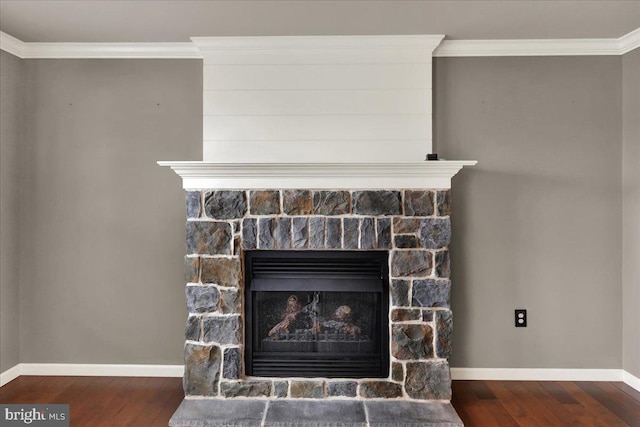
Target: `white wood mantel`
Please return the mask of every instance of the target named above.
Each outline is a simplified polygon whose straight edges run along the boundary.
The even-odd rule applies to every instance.
[[[294,189],[298,188],[309,189],[405,189],[450,188],[452,177],[465,166],[474,166],[478,161],[463,160],[459,161],[440,160],[434,161],[385,163],[218,163],[195,161],[158,161],[159,166],[168,166],[183,179],[183,189]]]

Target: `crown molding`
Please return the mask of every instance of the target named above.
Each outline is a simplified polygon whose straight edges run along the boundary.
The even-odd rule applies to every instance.
[[[532,39],[510,40],[442,40],[443,35],[371,36],[294,36],[272,37],[193,37],[192,42],[178,43],[27,43],[0,31],[0,49],[23,59],[56,58],[92,58],[115,59],[119,58],[142,59],[203,59],[203,53],[210,52],[257,53],[255,52],[292,50],[313,51],[317,53],[332,52],[345,52],[355,49],[387,50],[400,49],[418,50],[435,48],[433,57],[525,56],[622,55],[640,47],[640,28],[620,37],[608,39]]]
[[[25,58],[26,43],[10,35],[0,31],[0,49],[5,51],[19,58]]]
[[[509,56],[555,56],[596,55],[620,55],[620,50],[618,46],[618,39],[526,39],[521,40],[446,40],[434,52],[433,57],[486,57]]]
[[[69,59],[73,58],[130,59],[201,59],[202,55],[192,43],[28,43],[25,58],[54,58]]]
[[[23,59],[44,59],[49,58],[54,59],[87,59],[92,58],[101,59],[202,59],[202,54],[194,44],[189,42],[183,43],[29,43],[23,42],[3,32],[0,32],[0,49],[4,50]]]
[[[640,47],[640,28],[639,28],[623,36],[618,39],[620,54],[625,54],[639,47]]]
[[[445,40],[434,50],[433,57],[479,57],[502,56],[585,56],[622,55],[640,46],[640,28],[616,39],[532,39],[510,40]]]

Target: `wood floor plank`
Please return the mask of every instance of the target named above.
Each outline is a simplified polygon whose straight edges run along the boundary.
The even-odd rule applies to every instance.
[[[623,426],[628,426],[628,424],[623,421],[589,394],[582,389],[579,385],[580,382],[559,382],[560,385],[566,390],[579,402],[587,409],[592,416],[593,422],[604,423],[604,427]]]
[[[578,402],[563,388],[557,383],[553,381],[541,381],[540,383],[545,390],[558,401],[563,404],[578,404]]]
[[[626,384],[622,382],[615,382],[614,385],[635,400],[635,401],[640,402],[640,391],[637,390]]]
[[[539,427],[540,425],[532,414],[525,405],[524,405],[511,393],[507,387],[508,381],[488,381],[487,383],[489,388],[490,388],[502,405],[521,427]]]
[[[468,385],[472,392],[481,400],[485,400],[496,399],[496,397],[487,385],[485,381],[469,381]]]
[[[640,415],[636,415],[635,410],[629,409],[618,400],[620,396],[608,392],[596,383],[594,382],[577,382],[578,386],[623,421],[630,426],[636,427],[640,426]],[[638,408],[634,408],[640,412],[640,404]]]
[[[576,403],[562,403],[542,385],[547,382],[531,382],[523,382],[524,388],[536,399],[557,419],[564,425],[576,427],[586,427],[584,423],[579,419],[576,419],[572,412],[567,409],[567,405],[577,405],[578,403],[572,399]],[[569,399],[563,398],[564,401],[569,401]],[[556,389],[551,386],[552,391]]]
[[[469,401],[468,397],[463,389],[466,385],[466,381],[453,381],[452,384],[452,398],[451,402],[460,417],[465,424],[465,426],[474,426],[476,425],[473,421],[472,417],[468,410]]]
[[[550,427],[563,427],[564,425],[559,419],[555,417],[553,413],[525,388],[527,382],[517,381],[506,382],[506,387],[532,415],[534,419],[538,422],[538,425]]]
[[[131,421],[131,425],[135,426],[140,425],[151,420],[155,419],[162,408],[162,404],[166,399],[166,390],[164,387],[166,379],[164,378],[150,378],[147,385],[150,389],[145,394],[146,398],[142,403],[148,408],[144,411],[140,411]]]
[[[500,425],[491,412],[475,394],[470,388],[469,386],[471,382],[461,382],[456,389],[456,393],[459,400],[465,408],[465,412],[469,415],[463,421],[466,427],[467,426],[473,427],[478,426]]]
[[[21,402],[28,403],[39,394],[43,386],[44,377],[22,376],[17,378],[0,388],[0,403],[8,403],[6,404]]]

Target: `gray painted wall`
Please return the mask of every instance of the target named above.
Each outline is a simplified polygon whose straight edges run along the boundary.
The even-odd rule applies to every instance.
[[[157,166],[155,162],[162,159],[198,159],[201,155],[202,127],[202,62],[197,60],[27,60],[26,64],[29,86],[27,103],[30,119],[22,168],[21,289],[21,362],[125,363],[176,364],[182,361],[183,331],[186,315],[183,286],[184,224],[184,195],[179,180],[172,171]]]
[[[453,307],[456,321],[453,366],[490,367],[619,368],[622,362],[621,221],[622,58],[616,57],[557,57],[553,58],[439,58],[435,60],[435,146],[445,158],[478,159],[481,163],[454,178]],[[22,168],[21,286],[21,362],[132,363],[181,363],[185,316],[182,271],[184,247],[184,207],[180,179],[169,170],[155,166],[156,159],[199,159],[201,146],[201,61],[111,60],[28,60],[28,109],[33,121],[26,136]],[[513,328],[514,308],[529,309],[529,328]]]
[[[622,166],[623,194],[623,236],[622,240],[623,252],[623,364],[623,369],[640,378],[640,262],[640,195],[640,48],[623,56],[623,162]]]
[[[21,60],[1,50],[0,55],[0,373],[16,365],[19,361],[19,270],[18,266],[19,194],[19,153],[24,111],[24,90],[23,65]]]
[[[478,165],[453,178],[452,307],[454,315],[454,344],[452,366],[499,368],[621,368],[621,176],[621,57],[506,57],[500,58],[438,58],[435,62],[434,144],[441,156],[452,159],[478,159]],[[528,328],[514,328],[514,309],[528,309]]]

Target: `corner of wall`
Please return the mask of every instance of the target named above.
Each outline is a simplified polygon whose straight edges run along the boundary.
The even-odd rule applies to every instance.
[[[622,352],[623,356],[622,367],[630,376],[640,377],[640,336],[637,331],[637,327],[640,322],[640,265],[636,262],[640,257],[640,171],[637,166],[640,162],[640,47],[625,54],[622,59],[622,165],[622,297],[623,333]]]

